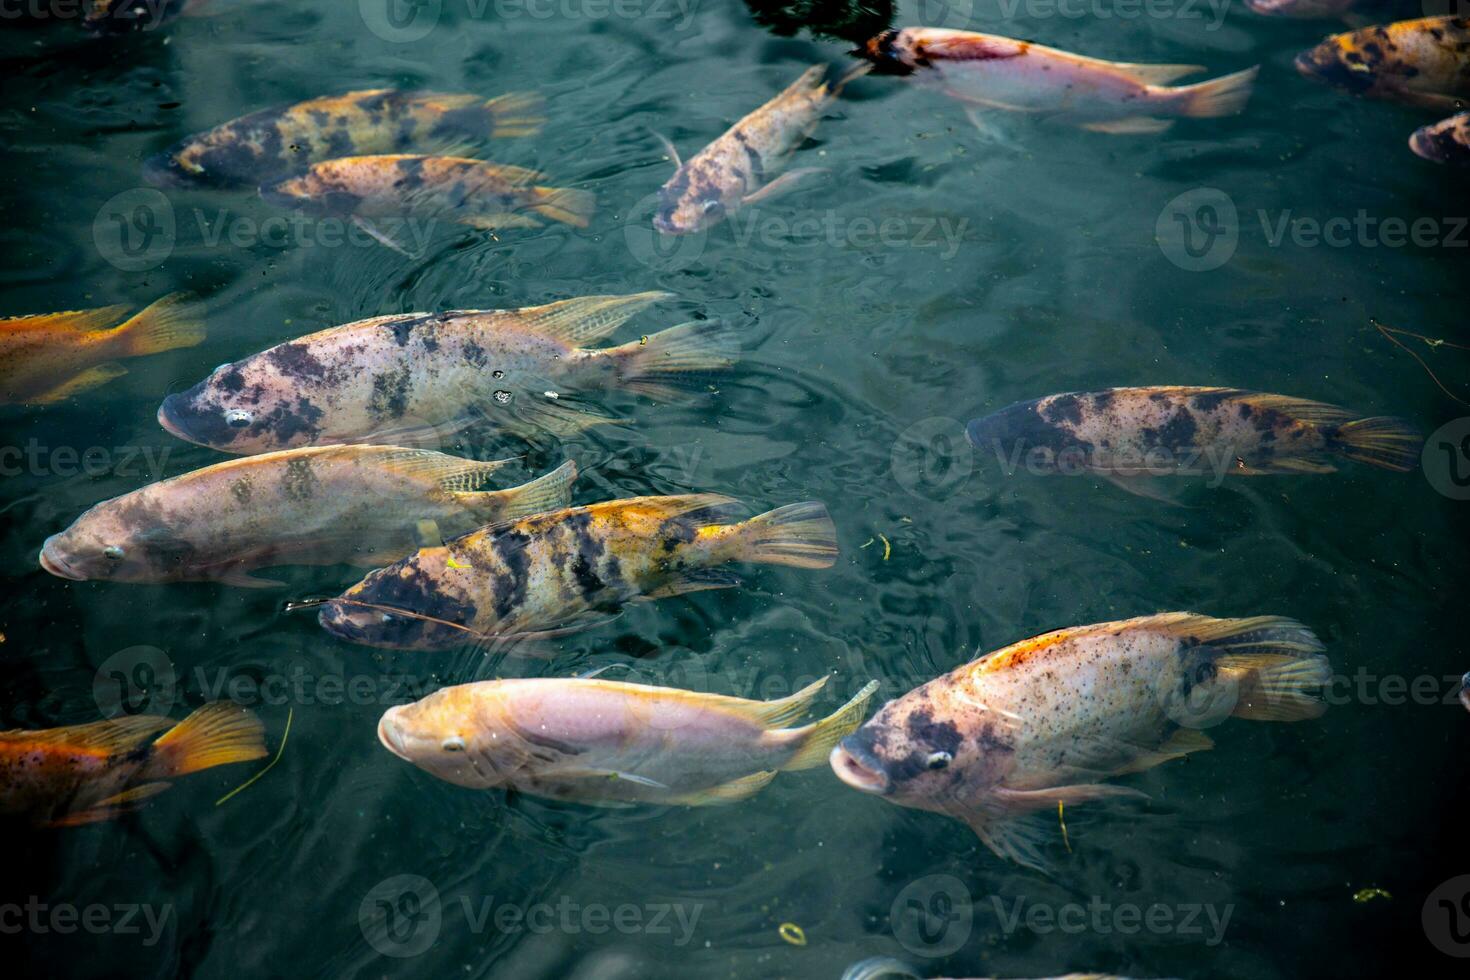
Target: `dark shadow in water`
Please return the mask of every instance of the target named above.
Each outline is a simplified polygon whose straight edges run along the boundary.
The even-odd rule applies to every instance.
[[[894,10],[891,0],[745,0],[755,21],[779,36],[795,36],[803,27],[816,36],[832,37],[855,43],[860,43],[887,29],[893,20]]]

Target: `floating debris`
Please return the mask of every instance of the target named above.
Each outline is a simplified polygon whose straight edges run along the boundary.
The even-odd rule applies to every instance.
[[[807,938],[801,927],[791,922],[783,922],[777,930],[781,938],[792,945],[800,947],[807,945]]]

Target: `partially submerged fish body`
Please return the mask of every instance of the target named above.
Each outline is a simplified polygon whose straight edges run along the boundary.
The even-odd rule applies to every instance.
[[[1225,388],[1162,386],[1065,393],[1016,404],[967,424],[966,433],[971,444],[1035,473],[1091,473],[1118,480],[1170,475],[1246,475],[1333,472],[1335,458],[1346,458],[1401,472],[1416,466],[1421,438],[1401,420],[1384,417],[1363,418],[1336,406],[1285,396]]]
[[[809,137],[852,73],[829,88],[824,65],[810,67],[779,95],[746,116],[692,158],[677,165],[676,173],[658,190],[659,204],[652,224],[663,234],[686,234],[702,230],[723,220],[745,205],[780,193],[802,175],[796,172],[781,176],[798,147]]]
[[[342,443],[421,444],[482,420],[513,433],[542,432],[564,434],[611,420],[563,401],[561,395],[617,388],[663,398],[733,363],[736,349],[733,333],[719,321],[690,322],[616,347],[592,349],[583,346],[608,336],[634,314],[668,295],[650,292],[624,296],[590,296],[522,309],[398,314],[358,321],[305,336],[216,369],[207,379],[164,400],[158,414],[160,425],[180,438],[227,452],[249,454],[303,446]]]
[[[279,565],[329,565],[343,562],[373,568],[412,553],[421,544],[416,531],[426,522],[445,534],[461,534],[482,524],[567,506],[576,469],[570,461],[537,481],[501,490],[482,489],[491,476],[510,461],[479,462],[428,451],[389,446],[358,445],[296,449],[232,460],[153,484],[92,506],[67,529],[47,539],[40,556],[41,567],[59,577],[130,582],[218,581],[241,586],[277,585],[249,574],[254,569]]]
[[[591,192],[534,185],[543,176],[534,171],[459,157],[398,154],[344,157],[317,163],[304,173],[261,188],[261,195],[268,202],[324,215],[348,216],[363,219],[412,216],[445,220],[475,228],[539,227],[547,219],[586,228],[596,204]]]
[[[169,788],[171,779],[211,767],[261,758],[266,754],[262,725],[250,712],[230,702],[207,703],[179,723],[167,717],[139,715],[53,729],[0,731],[0,815],[48,826],[75,826],[107,820],[137,808],[143,801]]]
[[[838,776],[851,786],[906,806],[950,815],[967,822],[993,852],[1029,866],[1043,867],[1038,840],[1027,826],[1012,821],[1026,814],[1095,799],[1141,795],[1100,781],[1147,768],[1213,745],[1199,729],[1230,716],[1254,720],[1293,721],[1318,717],[1326,707],[1307,692],[1331,679],[1321,643],[1305,626],[1285,618],[1216,619],[1189,613],[1166,614],[1058,630],[990,653],[887,703],[874,717],[833,751],[831,763]]]
[[[848,703],[826,718],[798,727],[784,727],[805,714],[824,685],[826,677],[786,698],[766,702],[667,688],[583,678],[544,678],[485,681],[441,689],[417,702],[389,708],[379,722],[379,740],[389,751],[442,779],[469,788],[511,788],[544,797],[595,804],[670,804],[699,805],[734,802],[755,794],[780,772],[820,766],[835,743],[860,725],[877,682],[870,682]]]
[[[1412,134],[1408,143],[1415,154],[1428,160],[1460,167],[1470,166],[1470,113],[1461,113],[1435,124],[1423,127]]]
[[[872,61],[880,72],[908,75],[974,107],[1030,114],[1096,131],[1115,133],[1157,133],[1169,127],[1176,117],[1216,117],[1239,114],[1249,97],[1256,68],[1186,86],[1170,87],[1165,83],[1205,69],[1191,65],[1114,63],[1001,36],[954,30],[912,27],[889,31],[870,40],[859,52]]]
[[[830,568],[837,556],[836,530],[825,508],[817,502],[792,504],[744,521],[729,522],[741,505],[729,498],[708,494],[614,500],[541,514],[481,529],[373,572],[321,610],[320,624],[339,638],[374,646],[420,649],[448,649],[474,642],[521,639],[593,626],[616,616],[626,602],[736,586],[740,581],[722,567],[733,562],[767,563],[804,568]]]
[[[1457,109],[1470,94],[1470,18],[1445,16],[1415,19],[1333,35],[1296,58],[1297,69],[1304,75],[1357,94],[1446,110]]]
[[[1254,12],[1263,15],[1297,19],[1320,19],[1345,18],[1360,13],[1377,12],[1384,7],[1409,7],[1410,3],[1400,3],[1396,0],[1246,0],[1246,5]]]
[[[258,111],[188,138],[147,162],[144,173],[154,183],[229,187],[256,186],[302,172],[314,164],[334,158],[405,151],[454,150],[487,138],[535,135],[541,127],[539,96],[516,92],[488,100],[478,95],[374,89],[316,98],[291,105]]]
[[[116,361],[196,345],[204,339],[204,328],[195,311],[177,294],[156,301],[129,319],[125,305],[0,319],[0,404],[52,404],[94,388],[128,372]]]

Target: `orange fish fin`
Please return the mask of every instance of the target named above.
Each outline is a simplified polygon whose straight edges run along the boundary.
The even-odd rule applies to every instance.
[[[1248,720],[1292,722],[1317,718],[1324,714],[1328,705],[1307,693],[1308,688],[1319,688],[1331,682],[1332,672],[1326,657],[1293,653],[1275,654],[1263,651],[1222,656],[1215,662],[1219,672],[1237,683],[1237,700],[1231,715]]]
[[[181,294],[172,294],[156,301],[116,328],[115,332],[126,356],[138,356],[198,345],[205,339],[205,328],[196,308]]]
[[[1191,117],[1204,118],[1228,116],[1240,113],[1250,97],[1254,82],[1259,72],[1259,65],[1242,71],[1191,85],[1170,89],[1169,93],[1179,100],[1180,114]]]
[[[495,520],[512,520],[528,515],[562,509],[570,505],[572,488],[577,476],[577,467],[573,461],[569,460],[551,472],[520,486],[503,490],[472,492],[457,491],[453,494],[459,502],[472,511]]]
[[[855,696],[829,716],[801,728],[787,730],[792,740],[801,747],[780,768],[786,772],[812,768],[826,764],[833,749],[840,740],[855,731],[865,720],[869,703],[880,686],[875,679],[865,685]]]
[[[531,206],[531,210],[551,220],[581,228],[587,227],[596,209],[596,197],[594,193],[582,189],[537,187],[533,191],[536,203]]]
[[[747,799],[764,789],[776,777],[777,771],[762,771],[699,791],[669,797],[662,801],[670,804],[694,806],[729,804]]]
[[[758,563],[783,565],[802,568],[828,568],[835,564],[839,553],[835,526],[824,505],[814,500],[784,506],[739,523],[736,560]]]
[[[777,729],[806,713],[817,696],[827,683],[828,678],[824,675],[811,684],[783,698],[770,701],[757,701],[708,695],[699,695],[700,700],[714,698],[711,702],[720,710],[745,719],[766,729]]]
[[[701,320],[681,324],[629,343],[605,350],[601,354],[618,362],[619,380],[622,387],[659,400],[674,400],[685,396],[690,388],[708,384],[712,374],[728,369],[735,364],[739,353],[738,337],[735,330],[723,320]]]
[[[1331,436],[1331,443],[1336,452],[1350,459],[1387,469],[1406,473],[1416,468],[1423,445],[1422,436],[1402,420],[1390,417],[1374,417],[1354,420],[1341,424]]]
[[[445,492],[458,493],[477,491],[487,482],[491,474],[514,462],[516,458],[488,461],[472,460],[423,449],[402,449],[382,455],[384,468],[396,473],[429,481]]]
[[[1187,64],[1163,64],[1127,63],[1111,62],[1110,67],[1127,75],[1144,85],[1165,85],[1187,75],[1199,73],[1206,70],[1204,66]]]
[[[0,318],[0,330],[24,328],[34,330],[38,328],[86,332],[110,327],[123,319],[131,308],[124,303],[100,308],[13,317]]]
[[[540,131],[546,120],[543,114],[544,100],[539,94],[528,92],[511,92],[492,99],[484,103],[484,108],[490,115],[493,123],[490,135],[495,138],[524,137],[534,136]]]
[[[150,735],[171,727],[172,720],[164,716],[138,715],[127,716],[79,725],[32,731],[21,729],[0,732],[0,741],[48,745],[60,748],[76,748],[118,753],[130,751]]]
[[[71,813],[46,822],[42,826],[57,828],[82,826],[113,819],[119,816],[139,809],[142,802],[170,788],[170,783],[156,782],[134,787],[101,801],[89,808]]]
[[[53,388],[28,400],[33,404],[46,405],[58,403],[66,399],[100,386],[128,373],[126,368],[118,364],[110,362],[97,365],[82,372]]]
[[[1242,655],[1252,653],[1319,655],[1326,647],[1305,625],[1286,617],[1266,616],[1232,619],[1221,619],[1188,612],[1169,612],[1104,625],[1110,628],[1156,630],[1212,647],[1224,653]]]
[[[206,703],[153,743],[153,756],[144,772],[151,778],[176,777],[216,766],[259,759],[267,754],[262,723],[250,712],[228,701]]]
[[[1121,119],[1081,124],[1081,128],[1090,131],[1117,135],[1138,134],[1156,134],[1167,130],[1173,125],[1174,120],[1142,116]]]
[[[1302,422],[1320,426],[1340,425],[1353,419],[1352,413],[1340,407],[1316,401],[1271,393],[1238,391],[1231,394],[1231,401],[1248,405],[1254,410],[1279,413]]]
[[[654,303],[673,296],[660,290],[624,295],[598,295],[573,298],[535,307],[520,309],[506,313],[537,334],[577,347],[607,337],[631,317]]]

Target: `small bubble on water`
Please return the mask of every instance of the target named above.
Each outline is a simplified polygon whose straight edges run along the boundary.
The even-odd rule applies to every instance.
[[[512,396],[510,392],[505,390],[497,390],[492,394],[495,401],[502,404],[506,404],[510,402]]]

